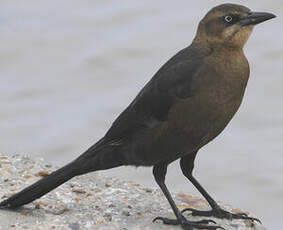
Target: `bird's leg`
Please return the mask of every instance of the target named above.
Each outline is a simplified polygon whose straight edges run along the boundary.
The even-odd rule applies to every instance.
[[[219,228],[219,229],[223,229],[222,227],[214,225],[209,225],[209,223],[215,223],[215,222],[211,220],[207,220],[195,221],[196,222],[186,220],[186,218],[182,215],[171,196],[171,195],[167,188],[165,184],[165,177],[167,170],[167,164],[160,164],[155,166],[154,165],[153,172],[154,176],[157,183],[161,189],[168,201],[177,219],[171,219],[163,217],[157,217],[152,221],[154,222],[157,220],[162,220],[164,224],[173,225],[181,225],[184,230],[191,230],[195,228],[198,229],[210,229],[215,230]]]
[[[254,221],[257,221],[261,223],[259,219],[251,217],[248,217],[247,214],[243,213],[231,213],[222,209],[217,203],[206,191],[193,176],[192,173],[194,166],[194,160],[196,155],[196,151],[195,153],[190,154],[185,157],[181,158],[180,163],[181,168],[183,173],[198,190],[204,197],[212,208],[212,210],[206,211],[202,211],[190,208],[189,208],[182,210],[182,214],[183,213],[187,211],[190,211],[193,216],[205,216],[210,217],[212,216],[223,219],[223,218],[228,219],[246,219]]]

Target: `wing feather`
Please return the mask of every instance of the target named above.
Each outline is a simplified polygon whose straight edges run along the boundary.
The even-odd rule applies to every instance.
[[[193,78],[200,67],[201,63],[202,57],[196,53],[192,46],[184,49],[171,58],[153,77],[140,92],[133,101],[118,117],[113,123],[111,127],[105,136],[108,140],[124,138],[144,128],[149,128],[161,122],[166,121],[170,109],[178,99],[185,99],[192,96],[191,87]]]

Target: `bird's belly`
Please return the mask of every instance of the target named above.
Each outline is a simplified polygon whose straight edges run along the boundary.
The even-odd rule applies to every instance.
[[[144,157],[145,166],[148,162],[153,163],[153,162],[157,163],[161,160],[171,162],[191,152],[196,151],[216,137],[227,125],[237,110],[241,102],[241,99],[237,100],[222,102],[218,101],[217,103],[207,100],[203,101],[200,99],[184,101],[176,105],[169,117],[168,121],[155,128],[149,132],[149,135],[145,134],[143,137],[143,144],[139,147],[141,151],[137,154]]]
[[[191,152],[196,151],[216,137],[227,125],[240,106],[244,92],[244,90],[236,90],[237,93],[229,92],[224,96],[222,91],[219,95],[215,95],[215,91],[206,90],[203,94],[198,92],[197,96],[184,100],[178,101],[172,108],[169,113],[168,120],[139,134],[134,137],[136,140],[131,149],[133,159],[137,160],[137,165],[153,165],[160,162],[171,162]],[[129,162],[135,163],[129,159]]]
[[[173,111],[175,112],[171,114],[169,122],[170,122],[168,131],[174,133],[177,135],[183,135],[186,139],[184,139],[184,148],[191,149],[197,149],[201,147],[206,144],[217,136],[225,128],[236,112],[241,104],[242,96],[238,95],[234,97],[230,93],[230,97],[221,97],[217,98],[210,95],[199,96],[193,100],[189,100],[179,103]]]

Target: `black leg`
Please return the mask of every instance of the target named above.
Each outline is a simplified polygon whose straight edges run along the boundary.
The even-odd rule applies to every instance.
[[[193,176],[192,173],[194,166],[194,162],[196,155],[197,151],[193,153],[188,155],[180,159],[180,165],[183,173],[191,182],[198,190],[204,197],[212,208],[212,210],[208,211],[201,211],[189,208],[182,211],[183,214],[186,211],[191,211],[192,215],[197,216],[213,216],[218,218],[235,219],[246,219],[260,222],[260,220],[256,218],[248,217],[247,214],[243,213],[236,213],[238,214],[231,213],[222,209],[217,203],[206,191]]]
[[[161,164],[154,166],[153,171],[154,176],[157,183],[161,189],[168,201],[177,219],[172,219],[161,217],[156,217],[153,221],[159,220],[163,221],[164,224],[173,225],[181,225],[184,230],[192,230],[193,228],[202,229],[211,229],[216,230],[217,228],[222,229],[224,229],[223,228],[219,226],[207,225],[210,223],[215,223],[214,221],[210,220],[203,220],[194,222],[186,220],[186,219],[181,213],[177,207],[170,193],[165,184],[165,178],[167,170],[167,164]]]

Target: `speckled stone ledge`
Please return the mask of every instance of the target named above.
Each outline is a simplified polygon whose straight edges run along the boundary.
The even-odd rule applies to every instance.
[[[90,173],[73,179],[39,199],[15,211],[0,210],[0,230],[17,230],[21,229],[36,230],[85,230],[89,229],[102,230],[154,230],[158,229],[165,230],[173,230],[182,229],[178,226],[167,226],[160,223],[161,222],[151,223],[156,216],[173,217],[173,214],[167,202],[161,192],[158,190],[147,188],[131,182],[124,182],[116,178],[103,177],[96,173]],[[0,200],[4,199],[56,169],[55,167],[47,163],[41,158],[32,159],[26,156],[15,155],[13,156],[5,156],[0,154]],[[240,220],[233,220],[233,221],[211,218],[227,230],[266,230],[265,227],[255,222]],[[174,198],[181,209],[188,207],[202,209],[208,209],[207,203],[203,199],[183,193],[173,193]],[[230,206],[221,204],[225,209],[235,212],[241,212],[240,210],[234,209]],[[200,220],[200,218],[187,215],[189,220]]]

